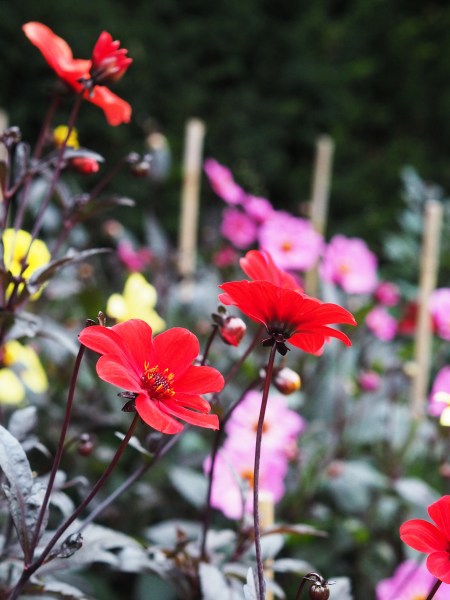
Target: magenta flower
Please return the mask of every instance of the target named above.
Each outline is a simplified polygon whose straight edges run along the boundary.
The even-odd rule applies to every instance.
[[[377,258],[368,248],[365,242],[358,238],[348,238],[342,235],[336,235],[331,240],[327,246],[324,253],[320,270],[321,276],[327,281],[333,282],[341,287],[345,292],[355,294],[368,294],[373,293],[377,285]]]
[[[398,326],[397,320],[390,314],[384,306],[375,306],[366,316],[365,323],[371,332],[379,339],[383,341],[390,341],[395,337]]]
[[[247,195],[244,200],[243,207],[245,211],[253,220],[259,224],[261,224],[268,220],[274,213],[274,209],[270,201],[265,198],[251,195]]]
[[[210,158],[205,161],[204,165],[204,169],[213,190],[218,196],[228,204],[233,205],[237,205],[242,203],[246,195],[244,190],[236,183],[230,170],[215,160]]]
[[[419,564],[412,560],[407,560],[399,565],[392,576],[379,582],[376,587],[376,600],[425,600],[436,580],[429,572],[424,564]],[[445,600],[450,597],[450,585],[442,584],[434,596],[434,600]]]
[[[236,247],[240,249],[247,249],[257,240],[257,226],[253,220],[240,210],[231,207],[225,209],[223,212],[223,218],[220,229],[222,235]]]
[[[434,380],[431,391],[429,396],[428,411],[429,414],[436,417],[441,417],[445,411],[445,418],[448,413],[450,417],[450,366],[445,366],[439,370]]]
[[[381,381],[381,377],[377,372],[370,370],[366,371],[362,371],[359,375],[357,381],[362,390],[367,391],[365,392],[375,391],[379,389]]]
[[[437,334],[443,339],[450,340],[450,321],[449,317],[450,311],[450,288],[440,288],[435,290],[430,296],[429,303],[429,308]]]
[[[284,211],[274,211],[270,218],[259,229],[259,242],[261,249],[266,250],[270,253],[274,262],[282,269],[306,271],[314,267],[321,253],[323,245],[322,236],[316,232],[310,222],[304,219],[295,217]]]
[[[381,304],[388,306],[396,306],[400,299],[400,292],[398,286],[392,282],[384,281],[379,284],[375,291],[374,295],[376,300]]]
[[[152,262],[152,254],[148,248],[141,248],[135,251],[132,245],[128,240],[123,240],[118,243],[117,252],[119,259],[130,272],[141,272]]]

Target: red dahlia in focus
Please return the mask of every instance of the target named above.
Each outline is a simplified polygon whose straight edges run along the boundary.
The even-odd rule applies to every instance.
[[[347,345],[351,345],[349,338],[341,331],[329,327],[330,324],[344,324],[357,325],[353,315],[345,309],[335,304],[324,303],[294,290],[280,287],[268,281],[250,281],[244,280],[225,283],[219,286],[225,292],[219,295],[219,300],[226,305],[235,305],[250,318],[266,327],[269,337],[264,341],[264,345],[271,345],[276,344],[278,351],[283,355],[287,353],[286,341],[306,352],[315,354],[320,351],[327,337],[335,337]]]
[[[199,342],[194,334],[183,328],[172,328],[153,338],[150,326],[142,320],[133,319],[109,328],[101,326],[90,326],[81,331],[79,338],[81,343],[102,355],[98,361],[96,369],[100,378],[129,392],[135,394],[135,408],[142,419],[153,428],[166,434],[175,434],[182,430],[183,426],[177,419],[202,427],[213,429],[219,429],[218,416],[209,414],[211,405],[199,394],[221,391],[224,384],[223,376],[214,368],[207,366],[196,366],[192,364],[199,354]]]
[[[424,520],[420,519],[415,519],[405,522],[400,528],[400,537],[402,541],[417,551],[429,554],[426,564],[430,573],[446,584],[450,584],[450,496],[446,495],[428,507],[428,513],[435,525]]]
[[[130,121],[131,113],[131,108],[129,104],[112,92],[106,86],[96,85],[101,81],[114,81],[120,78],[133,60],[125,56],[127,51],[119,48],[119,42],[113,42],[110,34],[103,32],[100,36],[94,48],[92,60],[74,59],[72,51],[67,43],[44,24],[37,22],[30,22],[23,25],[23,30],[28,39],[40,50],[45,60],[56,73],[60,79],[78,93],[83,93],[84,98],[103,109],[108,123],[113,126]]]
[[[268,251],[252,250],[246,253],[245,257],[240,259],[240,265],[242,269],[251,280],[263,280],[268,281],[280,287],[299,291],[303,291],[294,277],[290,274],[276,265]]]

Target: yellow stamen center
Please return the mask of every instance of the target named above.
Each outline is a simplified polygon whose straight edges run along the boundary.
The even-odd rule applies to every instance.
[[[287,240],[282,243],[281,248],[283,252],[288,252],[292,250],[293,246],[292,242],[288,240]]]
[[[158,365],[151,367],[146,361],[144,364],[144,372],[141,378],[145,388],[152,399],[162,401],[173,398],[175,391],[173,387],[175,375],[166,368],[161,374]]]
[[[247,482],[251,490],[252,488],[253,490],[254,482],[254,473],[252,470],[248,469],[241,472],[241,478]]]

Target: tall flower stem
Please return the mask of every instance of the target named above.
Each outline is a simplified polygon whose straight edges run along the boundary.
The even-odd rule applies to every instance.
[[[203,353],[202,359],[200,364],[203,366],[206,364],[207,358],[212,344],[217,334],[218,330],[218,326],[214,324],[212,327],[212,329],[205,346],[205,349]]]
[[[431,590],[426,598],[426,600],[432,600],[434,597],[439,588],[442,583],[442,581],[438,579],[437,579]]]
[[[273,369],[277,345],[274,343],[271,348],[267,366],[260,411],[256,434],[254,472],[253,501],[255,547],[257,568],[258,588],[259,600],[264,600],[265,596],[264,567],[262,558],[260,534],[259,499],[259,482],[260,460],[262,440],[263,428]]]
[[[139,420],[139,416],[137,412],[124,438],[120,444],[113,458],[108,466],[91,491],[67,520],[62,523],[44,549],[38,559],[30,565],[25,565],[22,574],[20,578],[8,599],[9,600],[17,600],[20,596],[22,590],[24,586],[30,578],[40,567],[44,563],[51,551],[62,535],[79,516],[95,496],[104,484],[117,464],[135,430]]]
[[[64,444],[71,416],[76,384],[81,363],[86,348],[82,344],[80,346],[73,369],[64,418],[60,433],[57,449],[50,474],[45,494],[36,523],[34,532],[30,548],[30,554],[29,559],[25,558],[25,564],[30,563],[33,559],[34,554],[40,534],[43,521],[48,505],[55,479],[62,457],[64,449]]]

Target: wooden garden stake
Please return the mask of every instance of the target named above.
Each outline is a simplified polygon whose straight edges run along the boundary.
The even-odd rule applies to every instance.
[[[327,135],[321,135],[316,142],[316,155],[311,196],[310,213],[311,222],[315,230],[322,235],[325,234],[328,212],[329,193],[331,181],[332,164],[334,149],[334,143],[331,137]],[[317,267],[306,273],[305,284],[305,289],[309,295],[313,296],[317,295],[318,279]]]
[[[262,531],[273,526],[274,522],[274,503],[272,494],[269,492],[259,491],[259,503],[260,525]],[[264,566],[264,575],[266,580],[273,580],[274,575],[271,566],[271,560],[266,560]],[[265,598],[268,600],[274,600],[274,596],[271,590],[267,589]]]
[[[183,165],[183,183],[181,199],[181,209],[178,254],[178,272],[184,280],[190,280],[195,272],[196,268],[199,206],[199,196],[205,126],[200,119],[190,119],[186,125],[186,130]]]
[[[425,206],[424,217],[424,229],[420,262],[420,271],[418,303],[418,310],[415,335],[415,359],[412,377],[411,400],[411,409],[413,416],[417,419],[423,418],[425,411],[425,404],[428,385],[431,354],[432,334],[431,319],[428,306],[429,297],[436,285],[439,262],[440,235],[443,210],[441,203],[435,200],[428,200]]]

